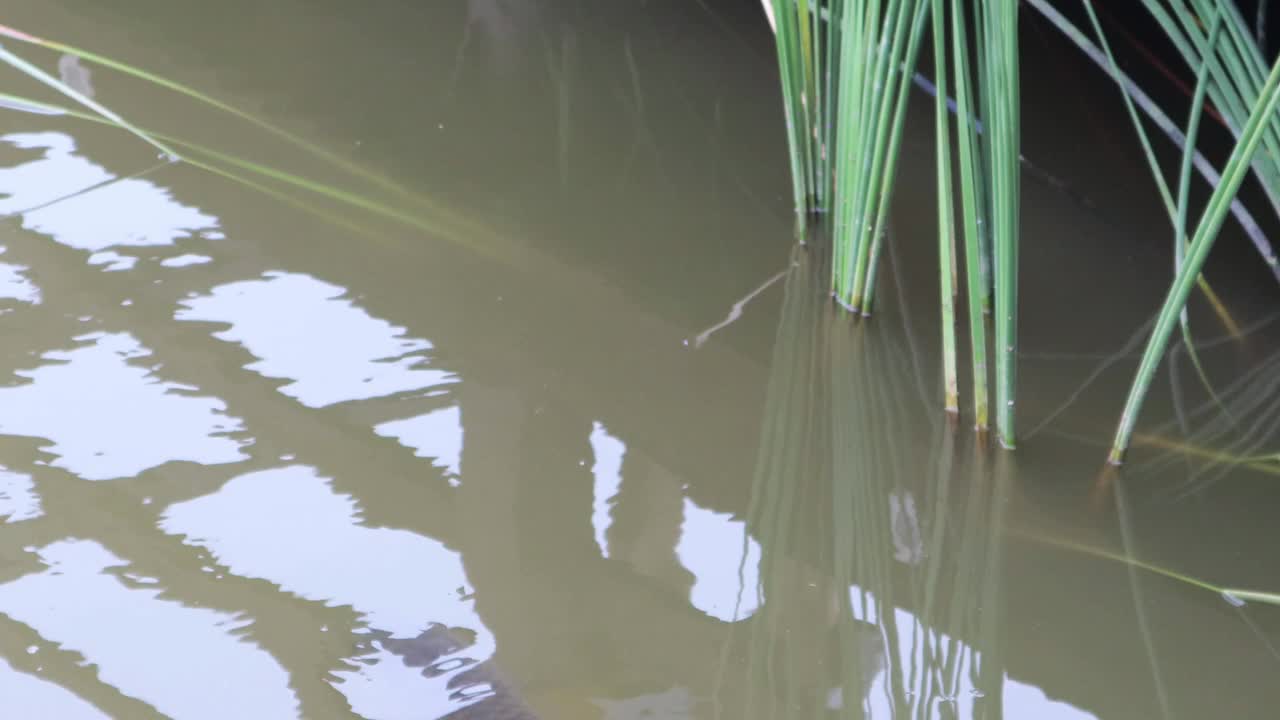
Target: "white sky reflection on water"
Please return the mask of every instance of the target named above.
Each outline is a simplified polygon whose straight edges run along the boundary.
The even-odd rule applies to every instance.
[[[592,522],[595,540],[604,558],[610,558],[607,536],[607,532],[612,523],[612,508],[621,486],[623,457],[626,451],[626,445],[619,439],[610,434],[603,424],[595,421],[589,439],[593,452],[593,499]]]
[[[744,521],[733,520],[731,515],[703,508],[689,498],[684,499],[684,521],[675,551],[681,562],[696,578],[690,599],[692,605],[706,614],[727,622],[746,619],[755,613],[763,599],[759,593],[759,565],[762,553],[759,543],[747,534]]]
[[[8,214],[24,210],[109,180],[115,177],[102,167],[75,153],[75,141],[71,136],[56,132],[37,132],[33,133],[14,133],[0,136],[0,140],[18,149],[43,151],[40,157],[15,166],[0,168],[0,214]]]
[[[1040,688],[1011,679],[1006,674],[1003,678],[1003,718],[1033,718],[1037,720],[1097,720],[1095,715],[1064,702],[1050,699]],[[898,659],[904,677],[919,677],[919,673],[911,673],[912,668],[924,668],[923,648],[916,634],[924,627],[912,612],[894,607],[894,617],[898,635],[897,646],[913,654]],[[974,701],[981,697],[974,686],[968,667],[963,667],[952,674],[958,683],[954,688],[954,716],[960,718],[982,717],[983,713],[974,713]],[[881,671],[870,685],[865,707],[870,708],[867,717],[871,720],[895,718],[889,700],[892,694],[886,688],[886,675]],[[853,585],[849,590],[855,620],[875,623],[880,612],[877,599]],[[966,666],[971,663],[976,651],[971,647],[935,630],[929,630],[934,647],[953,646],[956,657]]]
[[[43,638],[82,655],[97,667],[99,678],[127,695],[145,701],[165,715],[178,719],[255,717],[288,718],[298,717],[298,701],[288,684],[288,674],[273,657],[254,644],[232,634],[247,622],[225,612],[187,607],[175,601],[160,599],[161,588],[130,588],[106,569],[128,564],[94,541],[63,539],[37,551],[48,569],[0,585],[0,612],[34,628]],[[46,714],[25,717],[53,717]]]
[[[41,303],[41,294],[39,288],[23,274],[29,269],[24,266],[0,262],[0,299],[10,299],[34,305]],[[0,252],[4,252],[1,247]]]
[[[699,611],[726,622],[746,619],[756,612],[761,601],[758,579],[761,548],[755,539],[746,535],[745,523],[727,514],[705,509],[686,496],[682,504],[683,515],[679,539],[674,549],[679,562],[696,578],[688,600]],[[593,451],[593,486],[592,523],[595,541],[603,557],[610,558],[608,531],[613,522],[613,513],[623,481],[622,466],[628,446],[597,420],[588,439]],[[744,538],[747,544],[744,564]]]
[[[32,476],[0,469],[0,522],[13,523],[40,517],[43,513],[40,497],[35,490]]]
[[[374,428],[377,435],[392,438],[415,451],[415,456],[432,459],[434,466],[443,470],[452,486],[460,485],[460,470],[464,431],[461,422],[460,409],[456,406],[448,406],[414,417],[381,423]]]
[[[50,236],[60,244],[97,253],[112,247],[169,245],[181,238],[217,229],[217,218],[176,201],[169,190],[144,178],[119,179],[92,189],[86,189],[114,178],[113,174],[77,154],[74,140],[65,134],[50,132],[9,134],[0,139],[18,148],[44,151],[40,158],[12,167],[0,168],[0,197],[0,213],[23,212],[23,228]]]
[[[112,251],[102,251],[93,253],[87,260],[90,265],[98,265],[103,266],[103,270],[108,272],[129,270],[136,266],[138,260],[136,257],[128,256]]]
[[[434,622],[475,631],[477,642],[451,655],[481,662],[494,655],[495,639],[476,613],[469,583],[459,555],[436,540],[405,530],[362,525],[357,506],[352,497],[337,492],[310,467],[292,466],[238,475],[215,493],[171,505],[162,516],[161,527],[166,533],[184,535],[187,543],[207,548],[217,561],[239,576],[266,580],[304,599],[353,608],[370,628],[401,638],[415,638]],[[420,668],[408,668],[399,657],[383,649],[372,656],[374,664],[333,673],[343,680],[334,686],[367,718],[397,717],[389,708],[424,707],[448,697],[445,686],[458,672],[448,672],[434,678],[423,677]],[[414,704],[396,705],[405,698],[418,698]],[[456,702],[440,708],[457,710]]]
[[[16,373],[30,382],[0,388],[0,434],[45,438],[52,443],[43,448],[58,457],[52,464],[91,481],[133,476],[171,461],[190,461],[208,465],[235,462],[244,458],[239,442],[223,434],[241,429],[240,420],[225,415],[225,403],[215,398],[174,393],[195,388],[158,379],[150,370],[129,361],[151,354],[128,333],[94,333],[74,338],[85,343],[76,349],[52,351],[41,356],[50,363]]]
[[[205,264],[212,262],[212,258],[206,255],[188,253],[164,259],[159,262],[163,267],[176,268]]]
[[[279,390],[309,407],[321,407],[345,401],[378,397],[451,383],[455,378],[450,372],[426,367],[426,351],[433,347],[427,340],[403,337],[404,329],[370,315],[343,296],[346,290],[302,274],[271,272],[261,278],[217,286],[210,294],[184,300],[176,316],[179,320],[227,323],[231,328],[215,333],[215,337],[239,344],[259,359],[246,367],[267,377],[292,380]]]
[[[63,687],[29,674],[17,671],[0,657],[0,697],[4,698],[3,702],[6,716],[14,718],[55,718],[59,720],[110,720],[109,716]]]

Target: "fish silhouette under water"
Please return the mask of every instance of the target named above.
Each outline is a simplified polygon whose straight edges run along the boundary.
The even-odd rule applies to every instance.
[[[538,720],[538,716],[528,707],[512,684],[506,680],[491,661],[484,661],[457,673],[447,684],[451,700],[460,704],[469,703],[444,717],[450,720]],[[407,667],[422,668],[423,675],[435,677],[458,669],[457,659],[449,657],[473,643],[464,639],[471,631],[463,629],[454,629],[438,624],[434,624],[415,638],[393,638],[385,635],[376,639],[388,651],[400,656]]]

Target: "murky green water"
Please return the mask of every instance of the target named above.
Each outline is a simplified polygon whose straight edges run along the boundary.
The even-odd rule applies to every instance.
[[[449,2],[20,0],[6,5],[0,22],[147,67],[243,108],[407,189],[411,199],[344,174],[248,123],[91,64],[87,78],[55,53],[5,40],[4,47],[77,81],[137,124],[358,193],[417,218],[411,225],[289,189],[301,207],[185,163],[157,163],[156,150],[119,131],[63,117],[0,110],[0,588],[0,707],[11,717],[472,718],[1272,718],[1278,699],[1280,613],[1115,560],[1122,554],[1220,586],[1277,592],[1274,465],[1208,464],[1188,448],[1246,455],[1277,451],[1275,288],[1248,258],[1209,268],[1244,337],[1233,340],[1205,307],[1193,313],[1206,364],[1237,424],[1207,403],[1183,354],[1143,416],[1143,444],[1120,476],[1102,473],[1105,445],[1169,264],[1157,201],[1125,134],[1118,106],[1052,102],[1059,84],[1027,88],[1027,159],[1071,185],[1075,197],[1032,176],[1026,180],[1021,449],[1001,454],[940,413],[929,117],[908,128],[892,247],[875,320],[857,324],[831,312],[820,250],[792,248],[784,144],[767,28],[752,8],[684,2]],[[1108,89],[1048,36],[1027,67]],[[52,102],[57,96],[6,70],[0,90]]]

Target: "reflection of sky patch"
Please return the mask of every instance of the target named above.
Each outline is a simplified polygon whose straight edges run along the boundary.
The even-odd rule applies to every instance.
[[[66,689],[51,682],[15,670],[4,659],[0,657],[0,697],[4,698],[5,715],[14,718],[55,718],[59,720],[110,720],[107,715]]]
[[[163,267],[174,268],[184,267],[205,264],[211,262],[212,258],[206,255],[194,254],[184,254],[164,259],[160,263]]]
[[[375,432],[379,435],[393,438],[415,451],[415,456],[433,459],[433,465],[445,471],[451,485],[456,486],[460,483],[460,466],[463,441],[463,430],[459,408],[455,405],[434,410],[420,416],[386,422],[375,426]]]
[[[363,615],[368,625],[402,638],[415,637],[435,622],[481,630],[472,600],[462,600],[459,591],[470,592],[460,556],[432,538],[404,530],[361,525],[355,501],[350,496],[335,492],[329,480],[300,465],[249,473],[236,477],[213,494],[174,504],[165,511],[160,525],[166,533],[186,535],[190,543],[207,548],[217,560],[239,576],[268,580],[301,597],[337,606],[349,605]]]
[[[23,274],[27,267],[5,263],[0,263],[0,299],[10,299],[31,304],[38,304],[42,301],[39,289],[27,278]]]
[[[94,252],[88,259],[89,265],[104,265],[104,271],[119,271],[132,269],[139,260],[135,257],[122,255],[113,251]]]
[[[127,564],[93,540],[65,540],[52,543],[38,552],[48,569],[0,585],[0,612],[34,628],[43,638],[78,653],[97,666],[97,676],[126,695],[140,699],[167,716],[177,718],[298,718],[298,700],[289,686],[289,676],[275,659],[256,645],[235,636],[246,621],[224,612],[187,607],[175,601],[160,599],[160,588],[130,588],[106,570]],[[14,717],[64,717],[45,712]],[[6,716],[12,711],[6,699]]]
[[[761,552],[759,542],[747,535],[744,522],[731,519],[732,515],[704,509],[686,497],[684,503],[684,521],[675,551],[681,562],[696,578],[689,602],[707,615],[729,622],[745,619],[753,614],[763,600],[759,593],[759,567]]]
[[[1002,682],[1003,718],[1034,718],[1038,720],[1096,720],[1096,716],[1064,702],[1049,699],[1039,688],[1011,679],[1005,674]],[[969,669],[981,655],[975,649],[931,628],[929,632],[930,643],[935,647],[948,647],[960,665],[949,674],[958,683],[951,688],[953,715],[959,719],[988,716],[975,703],[984,696],[974,687]],[[912,612],[894,607],[893,612],[898,635],[897,648],[908,653],[894,662],[900,662],[903,677],[922,677],[912,669],[927,667],[923,647],[918,636],[925,626]],[[880,672],[870,685],[865,701],[869,719],[897,717],[889,700],[894,694],[886,688],[886,673]],[[849,591],[854,620],[877,624],[880,612],[877,598],[853,585]],[[920,688],[908,688],[916,691],[918,697]]]
[[[594,458],[592,470],[594,476],[592,522],[596,542],[604,558],[610,558],[607,536],[608,530],[612,523],[612,509],[622,481],[621,469],[626,447],[622,441],[610,434],[601,422],[593,422],[593,428],[589,438]]]
[[[369,626],[398,638],[415,638],[433,623],[474,630],[477,642],[451,655],[481,662],[493,656],[495,640],[474,609],[474,602],[460,556],[434,539],[404,530],[361,525],[355,500],[336,491],[309,467],[291,466],[237,476],[215,493],[172,505],[163,514],[160,527],[167,533],[186,536],[188,543],[206,548],[219,562],[241,577],[264,579],[299,597],[333,606],[351,606]],[[366,717],[402,717],[396,712],[382,712],[379,708],[421,707],[447,701],[446,683],[462,669],[429,679],[383,649],[370,658],[374,664],[335,674],[344,681],[334,686]],[[418,702],[395,706],[391,703],[417,697]]]
[[[43,357],[53,362],[37,368],[16,373],[29,383],[0,389],[0,433],[48,439],[53,443],[44,449],[59,457],[54,463],[89,481],[131,476],[171,461],[189,461],[205,464],[229,463],[243,459],[238,442],[222,434],[242,429],[239,421],[224,414],[225,405],[215,398],[180,395],[173,391],[194,389],[155,378],[147,368],[131,364],[128,360],[150,354],[131,335],[123,333],[93,333],[75,339],[91,343],[71,350],[47,352]]]
[[[454,382],[452,373],[424,366],[430,341],[403,337],[404,328],[373,317],[344,297],[344,289],[301,274],[273,272],[263,278],[217,286],[210,294],[185,300],[176,317],[181,320],[226,323],[232,327],[214,335],[221,339],[238,343],[260,360],[246,366],[266,377],[291,380],[279,390],[309,407],[321,407],[344,401],[372,398]]]
[[[142,179],[128,179],[108,184],[26,214],[24,227],[50,236],[59,243],[84,250],[97,251],[112,247],[168,245],[200,229],[216,226],[217,219],[177,202],[166,189]]]
[[[12,523],[39,517],[43,514],[40,498],[36,492],[31,476],[0,469],[0,521]]]
[[[42,204],[113,178],[104,168],[74,154],[75,142],[69,135],[53,132],[17,133],[4,135],[0,140],[20,149],[45,151],[41,157],[19,165],[0,169],[0,214],[9,214]]]
[[[58,242],[71,247],[97,252],[111,247],[168,245],[180,238],[218,227],[217,219],[176,201],[167,189],[141,178],[121,179],[106,183],[116,177],[101,167],[75,154],[75,141],[65,134],[45,132],[10,134],[0,139],[20,148],[46,151],[40,158],[14,167],[0,169],[0,213],[24,212],[24,228],[50,236]]]

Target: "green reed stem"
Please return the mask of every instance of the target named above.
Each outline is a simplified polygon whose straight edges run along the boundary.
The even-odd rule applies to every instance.
[[[959,407],[955,341],[955,300],[956,294],[953,262],[955,251],[954,204],[952,193],[951,151],[947,83],[945,16],[943,0],[931,0],[933,16],[932,21],[935,67],[935,126],[937,154],[938,228],[938,258],[944,382],[944,407],[947,412],[958,413]]]
[[[988,27],[984,39],[988,55],[984,88],[991,114],[987,139],[990,150],[992,241],[994,267],[997,425],[998,436],[1003,446],[1012,449],[1015,445],[1015,415],[1017,339],[1017,282],[1018,252],[1020,144],[1018,34],[1018,0],[997,0],[986,7],[985,17]]]
[[[1185,200],[1190,178],[1190,164],[1195,152],[1195,141],[1199,115],[1208,87],[1207,79],[1210,62],[1200,62],[1199,78],[1191,115],[1192,123],[1183,137],[1183,164],[1179,178],[1179,197],[1175,201],[1129,93],[1125,91],[1125,79],[1111,51],[1090,0],[1081,0],[1105,56],[1110,73],[1121,90],[1121,94],[1132,123],[1138,135],[1148,164],[1175,232],[1174,253],[1175,275],[1181,267],[1185,251]],[[1191,335],[1185,307],[1180,316],[1180,325],[1190,359],[1202,384],[1211,396],[1216,397],[1216,393],[1203,367]],[[1221,26],[1222,13],[1215,13],[1214,29],[1210,43],[1214,43]],[[1207,294],[1211,292],[1201,276],[1198,280]]]
[[[1097,65],[1115,76],[1122,84],[1123,91],[1137,103],[1138,108],[1161,130],[1168,139],[1180,149],[1186,146],[1186,138],[1170,119],[1138,85],[1121,70],[1110,63],[1100,49],[1087,38],[1046,0],[1025,0],[1029,6],[1036,10],[1077,46]],[[1231,211],[1261,257],[1280,281],[1280,260],[1255,218],[1237,199],[1231,204]],[[1198,150],[1193,150],[1193,164],[1210,186],[1216,186],[1221,180],[1220,174]],[[1212,101],[1215,91],[1210,83],[1209,96]],[[1204,64],[1197,63],[1196,68]]]
[[[1216,187],[1201,218],[1181,272],[1177,275],[1162,307],[1129,394],[1115,437],[1109,459],[1114,465],[1122,462],[1144,400],[1155,372],[1168,346],[1171,332],[1224,221],[1231,202],[1249,171],[1253,157],[1262,141],[1265,130],[1280,102],[1280,59],[1273,67],[1265,85],[1249,116],[1247,123],[1224,169],[1223,182]]]
[[[864,316],[871,315],[879,260],[887,233],[886,225],[894,189],[907,106],[919,51],[930,9],[930,2],[921,0],[914,7],[907,48],[902,61],[893,68],[899,75],[897,92],[890,131],[887,160],[881,176],[868,263],[864,275],[860,306]]]
[[[960,183],[962,200],[969,317],[974,394],[975,426],[982,431],[988,427],[987,363],[985,325],[983,314],[983,280],[981,271],[982,237],[978,221],[979,217],[977,189],[980,182],[978,167],[978,153],[973,115],[973,94],[970,88],[971,78],[965,15],[965,3],[961,0],[951,0],[952,37],[952,60],[956,83]]]
[[[775,37],[784,102],[784,109],[788,141],[792,180],[794,209],[797,214],[797,231],[802,229],[808,208],[807,187],[808,170],[805,164],[803,138],[805,124],[801,104],[801,84],[798,79],[797,65],[801,63],[798,50],[798,34],[795,29],[795,17],[789,7],[792,3],[787,0],[773,0],[774,19],[777,23]]]

